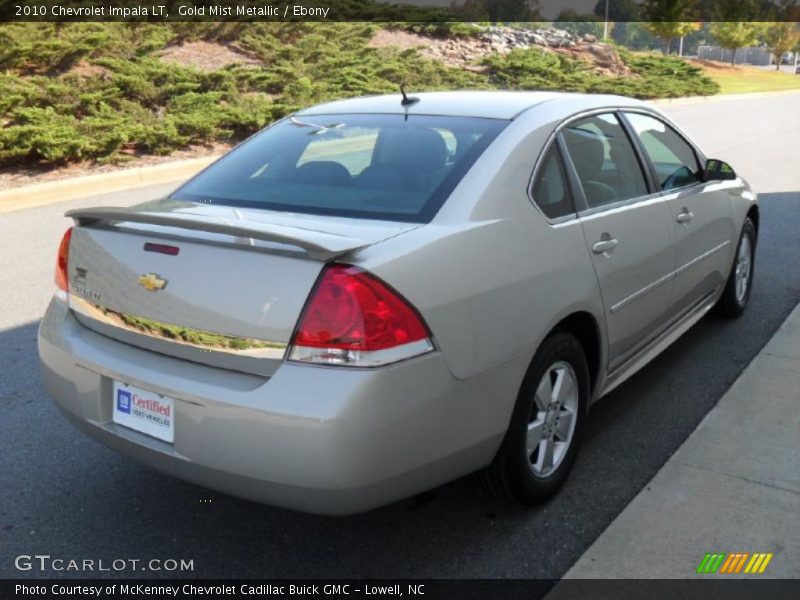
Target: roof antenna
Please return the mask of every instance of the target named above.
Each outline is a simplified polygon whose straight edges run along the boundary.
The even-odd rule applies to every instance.
[[[402,95],[401,106],[409,106],[419,102],[419,98],[415,97],[409,97],[406,93],[402,84],[401,83],[400,90]]]

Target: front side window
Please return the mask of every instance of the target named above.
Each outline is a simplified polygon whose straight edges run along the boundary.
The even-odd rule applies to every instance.
[[[500,120],[476,118],[392,115],[355,115],[338,114],[298,116],[284,120],[265,130],[230,153],[175,192],[171,198],[214,204],[323,215],[417,222],[428,222],[486,147],[509,122]]]
[[[589,116],[572,122],[561,133],[583,189],[589,209],[645,195],[648,191],[647,184],[640,164],[631,143],[622,126],[613,113]]]
[[[700,164],[692,146],[670,127],[660,120],[650,116],[638,113],[625,113],[626,117],[641,140],[642,144],[656,171],[658,183],[662,190],[669,190],[693,184],[702,181]]]
[[[532,190],[533,200],[541,210],[548,218],[553,219],[574,213],[572,198],[570,194],[565,171],[560,156],[557,145],[553,143],[545,156],[537,173]]]

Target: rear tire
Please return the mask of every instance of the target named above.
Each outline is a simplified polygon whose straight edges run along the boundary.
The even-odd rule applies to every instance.
[[[744,312],[750,296],[754,271],[754,258],[756,242],[756,232],[754,223],[747,217],[743,225],[730,274],[723,293],[718,302],[717,307],[718,313],[729,318],[736,318]]]
[[[489,492],[501,499],[526,506],[538,504],[551,497],[563,483],[574,463],[583,433],[590,393],[589,369],[581,344],[573,335],[563,332],[555,332],[546,338],[536,353],[523,381],[505,438],[492,464],[481,473],[484,486]]]

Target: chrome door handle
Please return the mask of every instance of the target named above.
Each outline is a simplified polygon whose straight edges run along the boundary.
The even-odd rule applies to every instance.
[[[676,220],[677,222],[683,224],[689,223],[693,218],[694,214],[686,208],[683,208],[682,212],[677,215]]]
[[[613,238],[608,237],[600,240],[592,245],[592,249],[593,253],[598,254],[602,254],[607,253],[611,251],[615,248],[618,243],[618,240]]]

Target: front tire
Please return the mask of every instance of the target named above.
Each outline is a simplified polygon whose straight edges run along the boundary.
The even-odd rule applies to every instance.
[[[730,274],[724,290],[717,306],[719,314],[731,318],[736,318],[743,313],[748,303],[752,287],[756,239],[756,229],[750,218],[746,218],[743,225]]]
[[[547,337],[534,357],[521,387],[506,436],[492,464],[482,473],[485,486],[491,492],[502,499],[527,506],[538,504],[555,494],[566,478],[575,460],[583,433],[590,393],[589,371],[582,346],[573,335],[563,332],[556,332]]]

